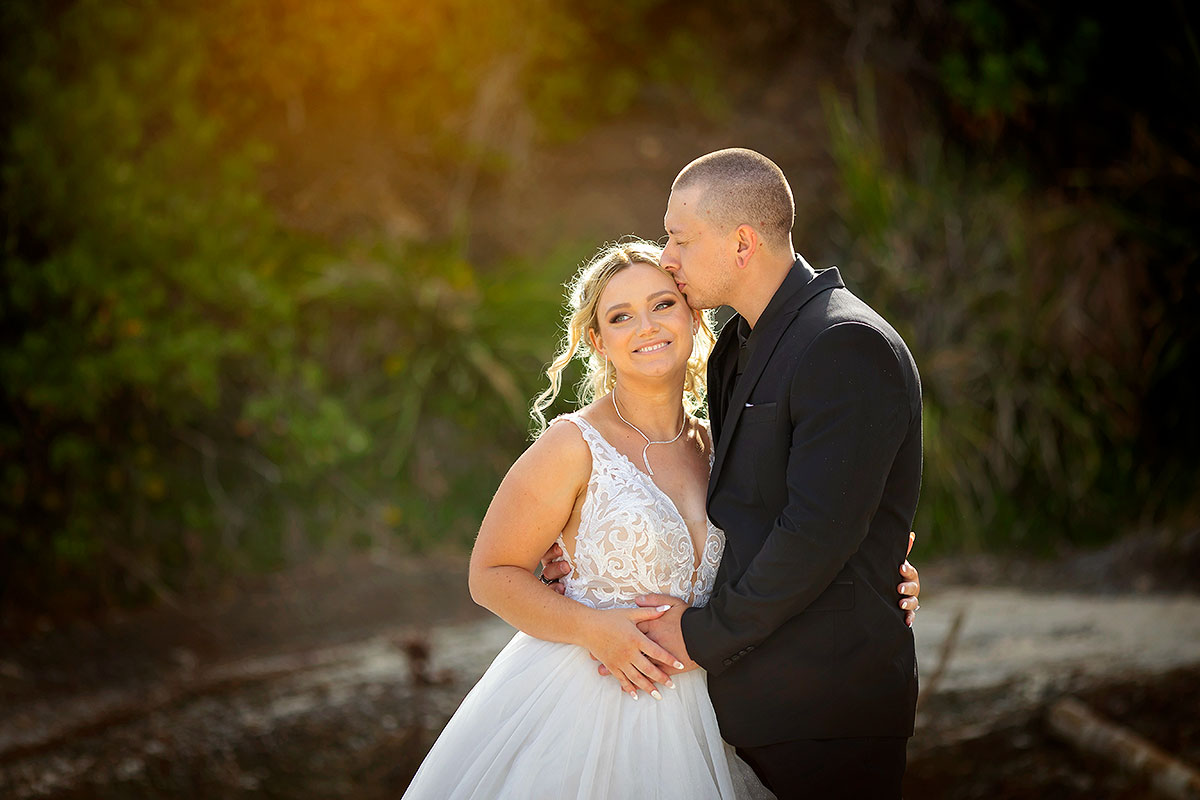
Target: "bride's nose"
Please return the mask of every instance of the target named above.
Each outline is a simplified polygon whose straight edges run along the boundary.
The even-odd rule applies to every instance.
[[[648,314],[644,314],[639,321],[638,333],[641,335],[646,335],[654,333],[658,331],[658,326],[655,322],[652,316]]]

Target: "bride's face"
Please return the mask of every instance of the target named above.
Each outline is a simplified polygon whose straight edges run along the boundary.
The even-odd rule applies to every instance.
[[[608,358],[619,380],[622,374],[650,377],[682,377],[692,351],[695,316],[670,275],[662,270],[649,264],[635,263],[612,277],[600,296],[597,308],[598,340],[592,331],[593,347]]]

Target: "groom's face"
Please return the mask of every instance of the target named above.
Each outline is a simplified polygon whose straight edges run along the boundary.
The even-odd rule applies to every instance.
[[[732,254],[737,251],[730,249],[729,235],[714,225],[703,204],[704,185],[695,185],[679,191],[673,191],[669,199],[664,224],[668,237],[661,259],[662,267],[673,275],[680,290],[693,308],[712,308],[729,302],[732,276]]]

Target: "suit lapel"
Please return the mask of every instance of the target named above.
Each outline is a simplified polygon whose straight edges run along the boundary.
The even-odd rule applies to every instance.
[[[725,381],[730,372],[728,360],[736,357],[737,345],[737,324],[741,317],[734,315],[723,327],[710,355],[707,368],[707,398],[710,433],[714,448],[721,431],[727,393]]]
[[[734,389],[728,408],[722,409],[719,439],[716,443],[715,460],[708,487],[708,497],[710,501],[738,422],[753,389],[762,375],[784,333],[802,307],[821,292],[844,286],[837,268],[831,268],[815,273],[801,257],[779,290],[785,293],[772,299],[772,304],[778,299],[782,300],[780,309],[770,314],[769,320],[761,324],[763,329],[753,332],[756,339],[753,352],[744,372]]]

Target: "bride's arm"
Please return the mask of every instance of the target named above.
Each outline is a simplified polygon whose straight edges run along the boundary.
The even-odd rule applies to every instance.
[[[581,502],[591,471],[591,453],[573,425],[553,425],[516,461],[502,482],[485,515],[470,560],[469,585],[472,598],[515,627],[539,639],[582,645],[622,680],[622,688],[636,698],[635,686],[657,697],[654,682],[669,684],[669,677],[649,659],[672,665],[677,659],[637,630],[636,623],[659,617],[663,613],[653,608],[597,610],[546,590],[534,573],[540,557],[565,528],[577,503]]]

